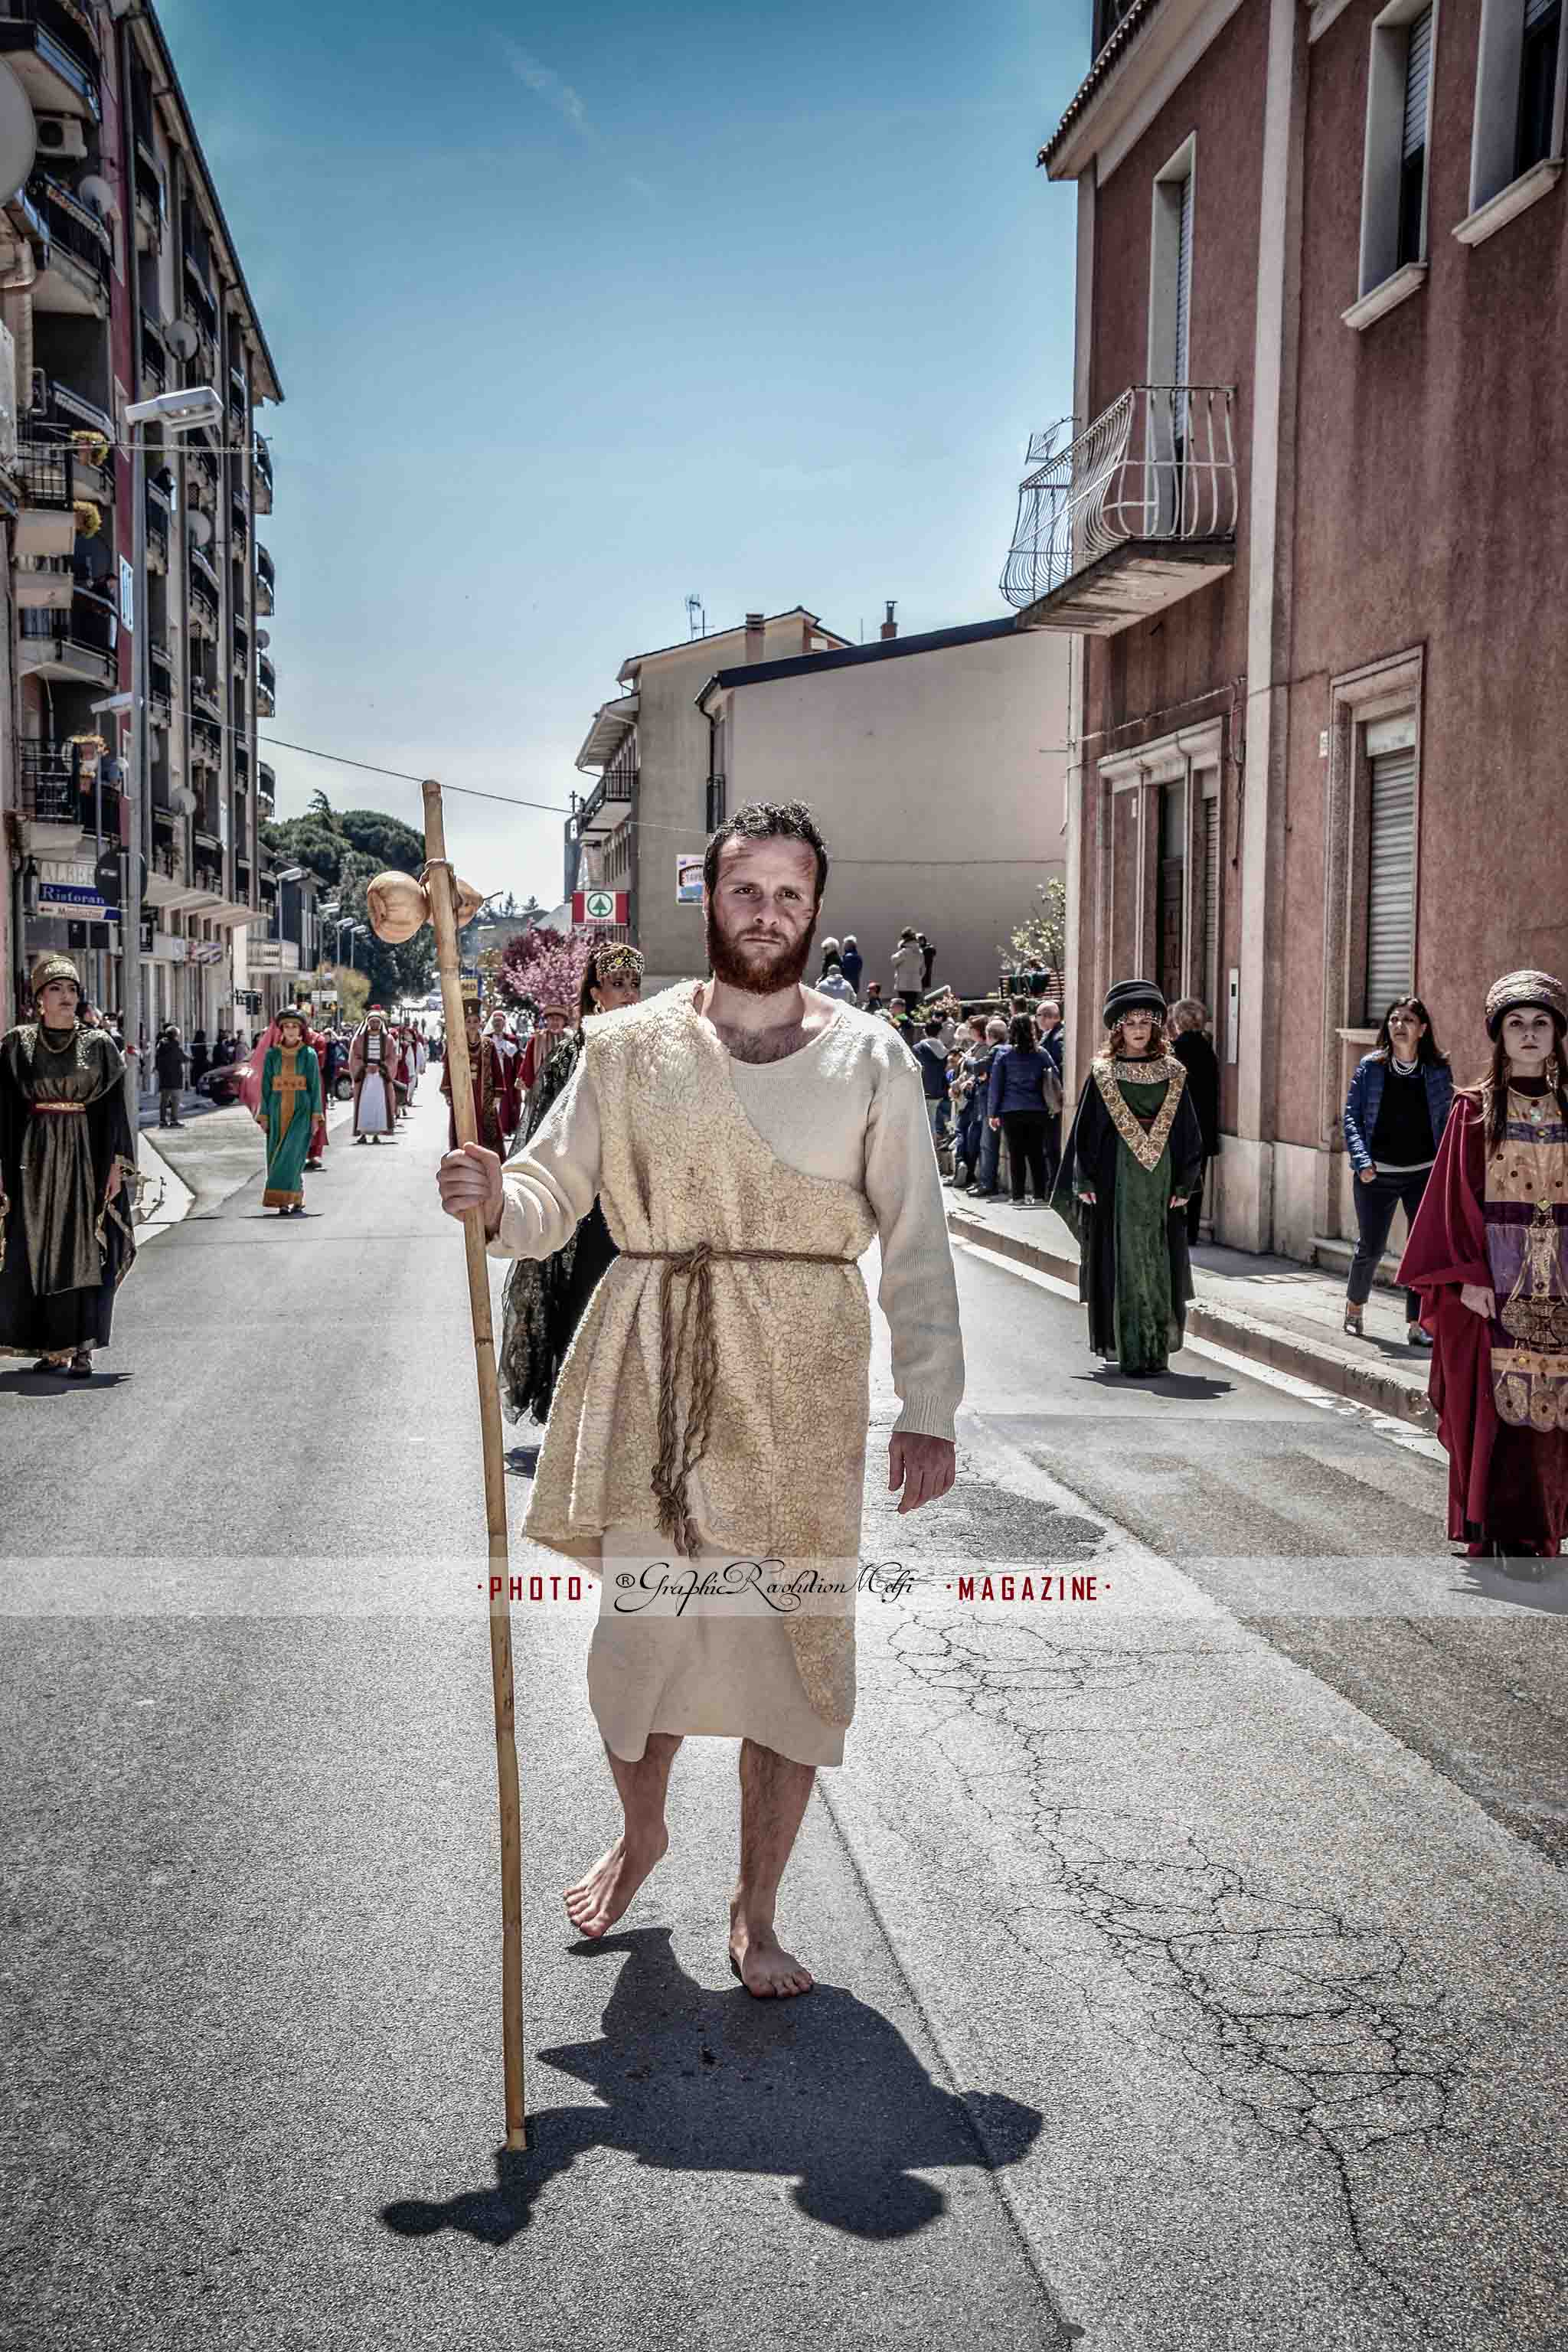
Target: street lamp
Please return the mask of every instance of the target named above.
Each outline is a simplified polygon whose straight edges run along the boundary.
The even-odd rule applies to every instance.
[[[222,422],[226,406],[216,387],[197,384],[127,405],[122,414],[131,434],[133,543],[133,624],[130,817],[126,880],[121,911],[122,1028],[128,1047],[127,1072],[132,1133],[136,1132],[140,1106],[140,951],[142,912],[142,816],[147,795],[147,718],[149,704],[148,621],[144,425],[156,422],[174,436]]]

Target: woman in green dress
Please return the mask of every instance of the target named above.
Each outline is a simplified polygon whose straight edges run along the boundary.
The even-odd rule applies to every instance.
[[[304,1017],[297,1013],[284,1012],[276,1020],[278,1042],[268,1048],[263,1060],[258,1121],[268,1136],[267,1177],[262,1209],[276,1208],[280,1216],[303,1215],[302,1171],[313,1135],[324,1123],[319,1057],[309,1043]]]
[[[1163,1372],[1184,1337],[1185,1304],[1193,1294],[1184,1211],[1202,1168],[1202,1133],[1182,1063],[1167,1052],[1164,998],[1152,982],[1135,980],[1112,986],[1104,1003],[1107,1049],[1093,1060],[1079,1102],[1050,1202],[1079,1237],[1080,1255],[1079,1296],[1088,1307],[1089,1345],[1096,1353],[1132,1376]]]
[[[36,1015],[0,1039],[0,1354],[35,1354],[34,1371],[89,1379],[92,1350],[110,1341],[114,1297],[136,1254],[131,1213],[135,1196],[136,1149],[126,1097],[124,1057],[105,1029],[79,1020],[80,987],[75,965],[64,954],[42,957],[30,976]]]

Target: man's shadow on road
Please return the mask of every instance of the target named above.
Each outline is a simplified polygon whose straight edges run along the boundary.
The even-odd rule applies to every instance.
[[[602,2148],[633,2155],[642,2166],[672,2172],[761,2173],[796,2177],[792,2200],[808,2217],[859,2238],[888,2241],[912,2235],[946,2211],[943,2193],[910,2173],[945,2165],[990,2169],[1018,2162],[1034,2144],[1044,2119],[1039,2112],[995,2093],[951,2094],[937,2084],[888,2019],[842,1989],[818,1982],[807,1995],[782,2003],[755,2000],[740,1986],[713,1992],[684,1974],[670,1949],[668,1927],[634,1930],[575,1948],[583,1958],[616,1951],[627,1956],[604,2014],[604,2039],[539,2053],[537,2059],[593,2085],[603,2105],[540,2111],[528,2123],[528,2149],[496,2151],[496,2184],[460,2191],[444,2201],[405,2199],[382,2207],[380,2219],[397,2235],[418,2238],[454,2229],[487,2244],[503,2244],[527,2226],[533,2200],[578,2157]]]

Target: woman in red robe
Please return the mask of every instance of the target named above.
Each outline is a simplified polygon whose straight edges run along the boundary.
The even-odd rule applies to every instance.
[[[1435,1340],[1429,1392],[1450,1463],[1448,1534],[1474,1557],[1495,1557],[1509,1575],[1536,1579],[1552,1573],[1568,1527],[1568,1085],[1564,1084],[1563,1044],[1568,1029],[1568,990],[1552,974],[1521,971],[1496,982],[1486,1001],[1486,1025],[1493,1048],[1491,1070],[1479,1086],[1457,1093],[1426,1192],[1409,1236],[1397,1279],[1423,1296],[1422,1324]]]

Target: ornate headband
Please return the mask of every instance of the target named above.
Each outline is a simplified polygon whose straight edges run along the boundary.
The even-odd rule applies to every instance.
[[[628,944],[617,942],[595,948],[589,958],[593,979],[599,983],[641,982],[646,961],[641,951]]]

